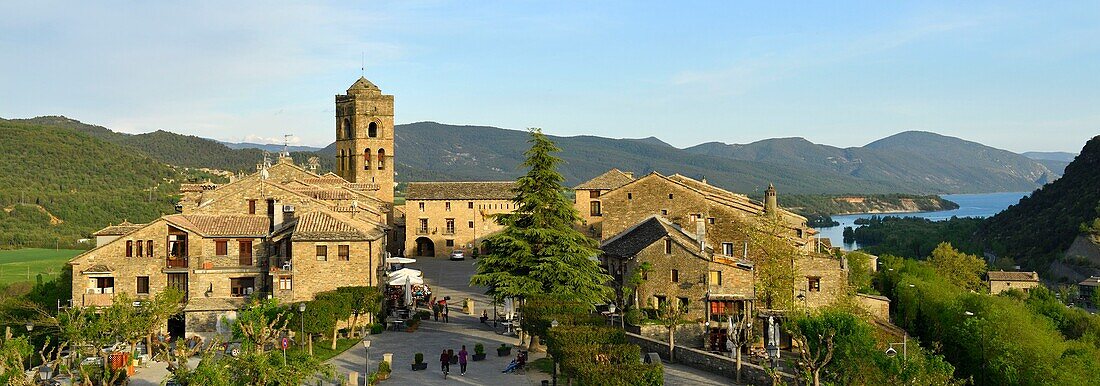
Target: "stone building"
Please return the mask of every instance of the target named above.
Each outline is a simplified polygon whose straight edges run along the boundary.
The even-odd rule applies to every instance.
[[[181,184],[181,197],[176,214],[165,215],[146,224],[124,224],[109,226],[95,233],[98,246],[69,260],[73,270],[72,296],[74,307],[109,306],[120,292],[141,299],[173,286],[187,295],[183,313],[170,320],[166,327],[172,336],[209,335],[226,331],[220,320],[235,317],[235,311],[252,298],[275,298],[283,302],[311,301],[317,293],[349,286],[374,286],[380,284],[393,217],[393,137],[392,96],[382,95],[378,88],[362,77],[345,94],[337,97],[337,145],[345,154],[337,153],[338,173],[318,174],[294,164],[285,151],[273,165],[265,160],[252,175],[238,177],[225,184]],[[348,156],[351,147],[372,149],[355,156]]]
[[[815,230],[806,225],[806,218],[778,207],[776,189],[769,185],[762,203],[698,180],[679,175],[667,176],[654,172],[600,194],[602,224],[600,236],[605,253],[603,263],[610,273],[617,276],[628,275],[645,260],[617,249],[616,244],[639,239],[638,232],[657,234],[656,224],[661,224],[670,243],[667,256],[650,259],[655,269],[639,290],[639,306],[646,307],[675,297],[688,299],[689,314],[709,324],[706,343],[724,341],[724,323],[718,320],[707,320],[731,310],[735,313],[742,310],[772,311],[770,305],[759,303],[752,289],[753,278],[750,263],[762,252],[750,242],[751,229],[766,229],[790,243],[794,255],[790,256],[796,279],[791,293],[802,305],[813,308],[829,304],[848,291],[847,268],[842,260],[821,252]],[[722,267],[723,282],[738,283],[735,288],[709,288],[715,267]],[[682,244],[695,245],[691,250],[675,247]],[[660,245],[645,244],[662,252]]]
[[[607,172],[574,187],[574,207],[578,212],[581,219],[581,226],[590,236],[597,237],[601,232],[602,218],[602,210],[600,197],[604,194],[634,180],[633,173],[620,171],[614,168]]]
[[[987,274],[987,282],[991,294],[998,294],[1013,289],[1018,289],[1027,292],[1032,288],[1040,285],[1038,273],[1034,272],[989,271]]]
[[[503,229],[492,219],[495,214],[512,212],[516,207],[513,201],[515,182],[410,182],[407,187],[405,208],[405,232],[406,236],[404,256],[447,257],[453,250],[460,249],[469,253],[482,239]]]

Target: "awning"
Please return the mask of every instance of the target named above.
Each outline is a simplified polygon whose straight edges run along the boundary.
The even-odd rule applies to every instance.
[[[411,285],[423,285],[424,283],[423,278],[414,276],[402,276],[398,277],[391,277],[387,285],[394,286],[402,286],[407,283]]]
[[[391,272],[388,274],[390,278],[400,277],[401,276],[405,276],[422,277],[423,275],[422,271],[417,270],[408,268],[404,268]]]
[[[385,260],[386,263],[391,264],[407,264],[416,263],[416,259],[407,258],[403,257],[390,257]]]

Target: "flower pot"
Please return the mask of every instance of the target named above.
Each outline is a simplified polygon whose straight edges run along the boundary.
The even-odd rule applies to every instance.
[[[511,347],[507,347],[503,348],[498,348],[497,350],[499,358],[500,357],[509,356],[511,351]]]
[[[386,380],[390,377],[390,373],[388,372],[384,373],[378,373],[377,379],[380,381],[385,380]]]
[[[418,363],[411,364],[411,367],[412,371],[426,370],[428,365],[425,361],[425,363],[421,363],[417,364]]]
[[[484,353],[474,353],[472,357],[473,361],[480,361],[485,360],[486,356],[486,354]]]

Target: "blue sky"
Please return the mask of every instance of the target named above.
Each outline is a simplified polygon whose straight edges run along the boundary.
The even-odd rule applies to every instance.
[[[1100,2],[795,2],[788,4],[752,4],[745,2],[534,2],[364,1],[343,3],[265,2],[31,2],[0,3],[0,118],[60,114],[126,132],[166,130],[226,140],[280,140],[283,133],[295,134],[299,144],[326,145],[334,138],[333,95],[343,92],[358,76],[365,61],[366,76],[396,98],[397,123],[424,121],[519,128],[540,127],[554,135],[655,136],[680,147],[711,141],[743,143],[774,137],[798,137],[842,147],[857,146],[905,130],[929,130],[1016,151],[1078,151],[1086,139],[1100,133]]]

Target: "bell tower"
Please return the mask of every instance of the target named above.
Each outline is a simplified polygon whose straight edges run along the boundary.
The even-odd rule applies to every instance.
[[[394,95],[386,95],[374,84],[364,77],[360,77],[347,91],[345,95],[336,95],[336,173],[351,183],[376,184],[379,189],[375,196],[392,206],[394,198],[394,167],[393,163],[394,151]]]

